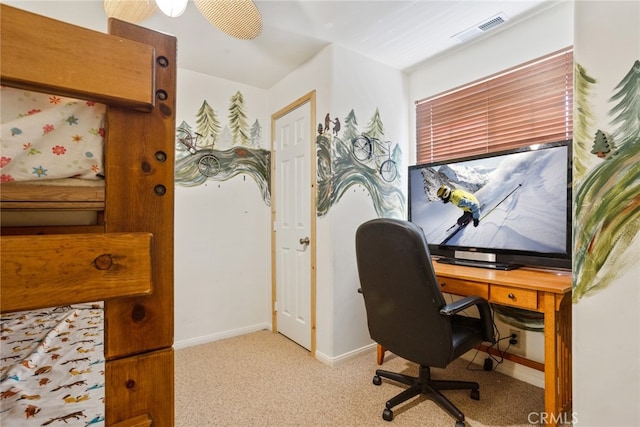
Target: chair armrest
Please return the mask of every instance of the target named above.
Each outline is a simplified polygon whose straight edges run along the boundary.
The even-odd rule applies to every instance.
[[[446,305],[440,309],[440,314],[445,315],[451,315],[456,314],[461,311],[473,306],[483,303],[487,303],[487,301],[482,298],[478,296],[468,296],[456,301]]]
[[[482,324],[484,340],[491,343],[495,343],[495,338],[493,321],[491,309],[488,301],[483,298],[476,296],[469,296],[446,305],[440,309],[440,314],[450,316],[473,306],[477,306]]]

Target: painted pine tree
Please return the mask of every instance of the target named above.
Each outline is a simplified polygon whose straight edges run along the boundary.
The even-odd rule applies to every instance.
[[[186,121],[182,121],[180,125],[176,127],[176,150],[178,153],[183,152],[187,152],[190,148],[189,146],[193,132],[191,127]]]
[[[357,119],[355,113],[352,108],[348,114],[345,119],[345,126],[343,134],[344,142],[351,143],[359,134]]]
[[[619,147],[628,143],[635,144],[640,143],[640,60],[636,60],[631,69],[614,90],[618,91],[611,97],[610,101],[616,103],[611,111],[612,119],[611,124],[618,127],[613,133],[613,139]]]
[[[605,158],[611,151],[611,147],[607,136],[602,130],[598,129],[595,135],[592,147],[591,153],[596,155],[600,158]]]
[[[384,128],[383,123],[380,116],[379,110],[380,109],[376,108],[375,112],[369,124],[366,132],[368,136],[372,138],[376,138],[382,140],[384,135]]]
[[[250,145],[253,147],[260,147],[261,142],[262,138],[262,128],[257,118],[251,127],[250,132]]]
[[[210,106],[205,99],[196,114],[196,123],[197,131],[200,135],[198,141],[198,147],[213,146],[218,137],[221,127],[215,111]]]
[[[219,142],[222,147],[229,147],[233,145],[233,138],[232,133],[228,125],[225,125],[220,134]]]
[[[242,94],[239,90],[236,94],[231,97],[231,102],[229,108],[229,122],[234,144],[243,145],[249,145],[249,139],[247,117],[245,112],[244,99]]]
[[[592,140],[593,130],[596,121],[596,117],[589,99],[593,96],[593,85],[597,82],[594,78],[588,75],[585,69],[580,64],[576,64],[574,75],[575,76],[574,93],[574,100],[577,106],[574,113],[574,122],[573,137],[575,146],[573,159],[574,167],[574,172],[573,177],[575,183],[579,183],[589,168],[591,160],[587,148]]]

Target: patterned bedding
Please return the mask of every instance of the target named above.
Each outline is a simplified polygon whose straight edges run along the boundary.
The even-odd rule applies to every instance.
[[[1,118],[2,122],[0,140],[0,182],[59,179],[68,178],[101,179],[103,172],[103,140],[105,132],[104,118],[106,106],[102,104],[0,86]]]
[[[43,309],[33,311],[2,314],[1,322],[0,371],[0,425],[16,427],[39,426],[104,426],[104,386],[103,317],[102,304],[82,304],[72,306]]]

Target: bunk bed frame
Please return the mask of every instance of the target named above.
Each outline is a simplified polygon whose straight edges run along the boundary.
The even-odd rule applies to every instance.
[[[104,300],[105,388],[106,426],[172,426],[174,422],[173,284],[174,182],[174,149],[176,90],[176,38],[114,19],[109,20],[107,35],[0,4],[1,85],[96,101],[107,105],[105,147],[105,190],[88,187],[27,186],[14,183],[0,185],[0,209],[49,211],[90,210],[99,212],[97,224],[88,226],[2,227],[0,309],[4,312]]]

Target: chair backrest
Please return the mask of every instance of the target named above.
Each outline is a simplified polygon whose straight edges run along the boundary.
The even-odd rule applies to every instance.
[[[426,239],[421,228],[408,221],[382,218],[367,221],[356,230],[356,252],[358,272],[366,310],[369,331],[372,339],[400,357],[425,365],[443,367],[450,361],[453,349],[450,317],[439,314],[439,310],[446,304],[435,275]]]

